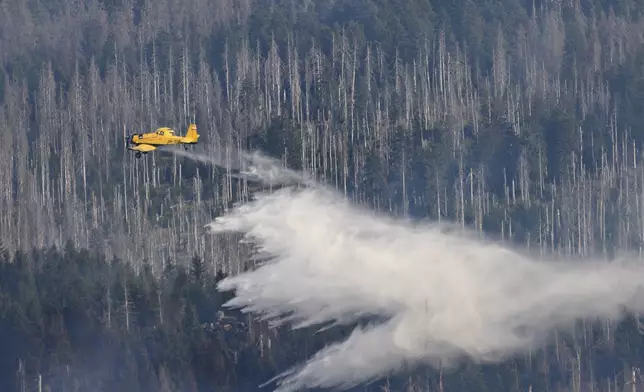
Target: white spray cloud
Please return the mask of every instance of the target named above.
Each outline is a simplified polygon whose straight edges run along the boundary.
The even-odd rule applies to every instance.
[[[238,172],[231,175],[236,178],[244,178],[249,180],[262,182],[267,184],[280,185],[284,185],[300,183],[313,185],[314,181],[304,174],[280,166],[278,161],[274,159],[257,152],[251,153],[228,147],[228,149],[219,148],[215,153],[208,154],[186,151],[179,149],[166,149],[175,154],[186,158],[221,167],[225,167]]]
[[[449,364],[464,358],[482,362],[496,362],[526,350],[543,338],[552,328],[569,326],[578,318],[619,319],[624,308],[644,312],[644,297],[640,294],[644,279],[644,267],[635,263],[590,261],[558,262],[539,261],[517,251],[455,232],[449,232],[437,224],[417,224],[380,216],[350,204],[333,191],[318,186],[298,190],[285,188],[269,194],[259,194],[254,201],[238,206],[208,226],[213,233],[237,231],[256,244],[262,254],[270,256],[258,269],[227,278],[218,284],[221,290],[236,290],[236,296],[227,305],[300,327],[332,322],[350,323],[370,314],[384,318],[385,322],[355,329],[348,339],[323,349],[305,363],[278,376],[279,391],[287,391],[316,387],[348,388],[398,370],[405,363]]]

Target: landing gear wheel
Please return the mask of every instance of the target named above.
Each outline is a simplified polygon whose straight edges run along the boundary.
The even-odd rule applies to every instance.
[[[135,157],[137,158],[141,158],[141,154],[142,156],[141,152],[136,152]]]

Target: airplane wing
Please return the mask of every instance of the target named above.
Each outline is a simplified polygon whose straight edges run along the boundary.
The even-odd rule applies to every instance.
[[[152,151],[156,149],[156,147],[152,145],[146,144],[141,144],[128,148],[131,150],[138,151],[146,153]]]

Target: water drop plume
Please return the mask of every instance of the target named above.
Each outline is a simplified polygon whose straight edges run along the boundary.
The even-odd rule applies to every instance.
[[[498,362],[525,351],[542,341],[554,327],[567,328],[580,318],[620,319],[626,310],[644,312],[644,297],[641,290],[644,279],[644,267],[631,258],[610,262],[595,260],[539,260],[522,250],[483,240],[445,225],[428,222],[416,223],[384,216],[350,203],[334,191],[321,186],[300,188],[286,187],[270,193],[260,193],[250,202],[239,205],[207,226],[212,233],[242,232],[246,241],[252,241],[266,258],[256,269],[226,278],[218,284],[220,290],[235,290],[235,297],[226,304],[280,323],[290,323],[296,328],[333,323],[349,324],[372,315],[383,321],[355,328],[347,339],[328,346],[304,363],[279,375],[274,379],[280,392],[318,387],[346,388],[377,379],[408,364],[451,365],[463,360]]]
[[[291,185],[299,183],[304,184],[314,185],[314,181],[307,175],[282,167],[276,159],[266,156],[258,151],[250,152],[229,147],[226,149],[221,148],[209,153],[201,152],[185,151],[181,149],[166,149],[174,154],[189,159],[236,171],[230,175],[236,178],[243,178],[251,181],[255,181],[270,185]]]

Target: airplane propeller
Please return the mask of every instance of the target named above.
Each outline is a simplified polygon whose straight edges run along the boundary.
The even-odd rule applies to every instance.
[[[133,137],[133,135],[132,134],[128,134],[124,139],[124,141],[125,149],[127,150],[129,149],[129,145]]]

